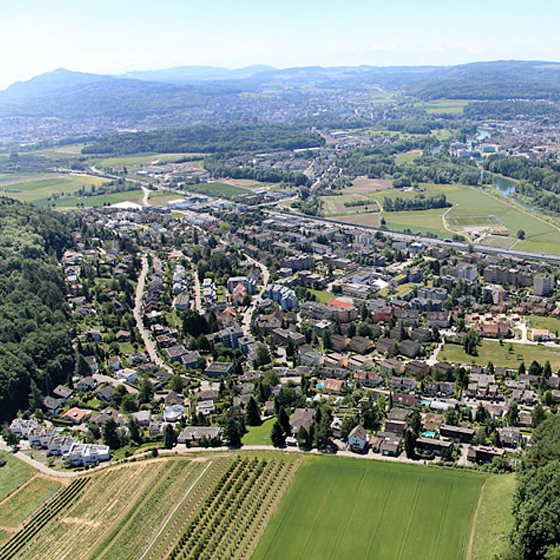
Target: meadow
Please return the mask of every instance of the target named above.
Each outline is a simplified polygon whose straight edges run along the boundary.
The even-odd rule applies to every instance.
[[[522,361],[528,366],[535,360],[542,364],[549,360],[554,371],[560,368],[560,350],[540,345],[534,345],[515,343],[511,343],[506,340],[502,345],[497,341],[483,340],[477,348],[478,356],[472,356],[465,353],[463,346],[458,344],[446,343],[438,355],[439,360],[462,364],[487,365],[490,360],[497,367],[504,367],[516,369]]]
[[[449,99],[440,99],[429,101],[416,103],[415,107],[425,111],[430,114],[462,114],[465,106],[473,101],[471,100]]]
[[[229,184],[217,182],[213,182],[211,183],[204,183],[193,185],[189,185],[185,187],[186,190],[193,193],[198,193],[216,197],[229,198],[233,198],[239,195],[250,193],[250,190],[237,186]]]
[[[385,197],[392,198],[401,197],[405,199],[417,196],[418,192],[393,189],[363,191],[357,194],[351,188],[344,191],[342,196],[322,197],[327,217],[337,217],[345,215],[343,221],[358,225],[368,225],[377,227],[381,217],[385,219],[387,228],[396,231],[410,230],[445,238],[455,233],[469,235],[469,228],[506,228],[509,233],[507,237],[491,236],[487,243],[494,246],[509,247],[518,241],[517,230],[524,229],[525,239],[516,243],[516,249],[555,254],[560,254],[560,232],[556,227],[532,214],[506,202],[498,197],[490,194],[479,188],[460,184],[442,185],[423,182],[420,186],[426,196],[444,195],[453,206],[449,208],[402,212],[382,212],[380,217],[373,217],[363,210],[374,206],[367,206],[346,208],[343,203],[348,200],[371,200],[372,205],[376,202],[382,206]],[[449,230],[444,226],[443,217],[444,213],[448,224]]]
[[[4,499],[34,475],[35,471],[32,467],[6,452],[0,450],[0,459],[7,462],[1,469],[0,474],[0,500]]]
[[[27,178],[18,183],[3,186],[0,183],[0,193],[20,201],[29,203],[40,206],[46,206],[54,204],[59,204],[64,199],[73,197],[74,194],[82,188],[90,189],[92,185],[98,187],[108,181],[99,177],[79,175],[63,175],[50,178],[42,178],[38,180],[31,180]]]
[[[253,556],[253,560],[332,559],[362,558],[405,559],[429,558],[446,560],[466,558],[476,506],[485,477],[479,473],[463,472],[384,462],[322,457],[306,457],[284,499],[272,519]]]

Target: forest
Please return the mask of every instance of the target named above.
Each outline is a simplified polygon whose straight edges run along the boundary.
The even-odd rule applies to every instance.
[[[47,210],[24,205],[7,198],[0,199],[0,422],[12,417],[20,410],[40,406],[44,395],[60,383],[66,382],[73,371],[74,361],[72,346],[72,325],[69,307],[66,301],[64,283],[58,261],[65,249],[73,246],[71,219]]]
[[[232,155],[248,152],[301,149],[322,146],[325,140],[317,133],[296,127],[276,125],[235,125],[229,126],[200,126],[188,128],[172,129],[108,135],[83,148],[82,154],[101,154],[124,155],[143,153],[173,153],[190,152],[213,153]]]
[[[445,195],[426,197],[423,195],[419,195],[412,198],[407,198],[397,197],[393,199],[389,197],[384,197],[383,206],[384,211],[388,212],[407,211],[413,211],[426,210],[436,208],[445,208],[453,206],[448,202]]]

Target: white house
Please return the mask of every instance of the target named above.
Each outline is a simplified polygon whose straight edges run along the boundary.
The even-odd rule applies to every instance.
[[[366,446],[368,439],[366,431],[362,425],[357,425],[350,433],[348,438],[348,442],[349,448],[353,451],[362,452]]]

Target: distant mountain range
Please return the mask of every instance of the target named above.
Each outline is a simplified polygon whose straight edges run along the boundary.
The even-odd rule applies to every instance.
[[[298,87],[312,85],[327,90],[361,90],[378,87],[388,90],[397,90],[414,97],[425,100],[449,98],[479,100],[524,99],[544,99],[560,101],[560,63],[549,62],[495,61],[447,67],[422,66],[418,67],[308,67],[281,69],[260,65],[234,70],[218,67],[186,66],[160,70],[132,72],[119,76],[97,75],[60,69],[12,85],[0,93],[0,116],[49,116],[70,119],[94,118],[98,117],[142,119],[147,116],[169,114],[194,107],[204,107],[217,98],[227,101],[227,97],[248,91],[257,92],[272,87],[282,92],[298,91]]]

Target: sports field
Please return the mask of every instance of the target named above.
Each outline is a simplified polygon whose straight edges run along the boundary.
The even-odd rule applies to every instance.
[[[256,549],[253,560],[330,559],[417,559],[421,558],[461,560],[466,559],[475,511],[485,476],[478,473],[453,471],[385,462],[321,457],[307,457]]]

